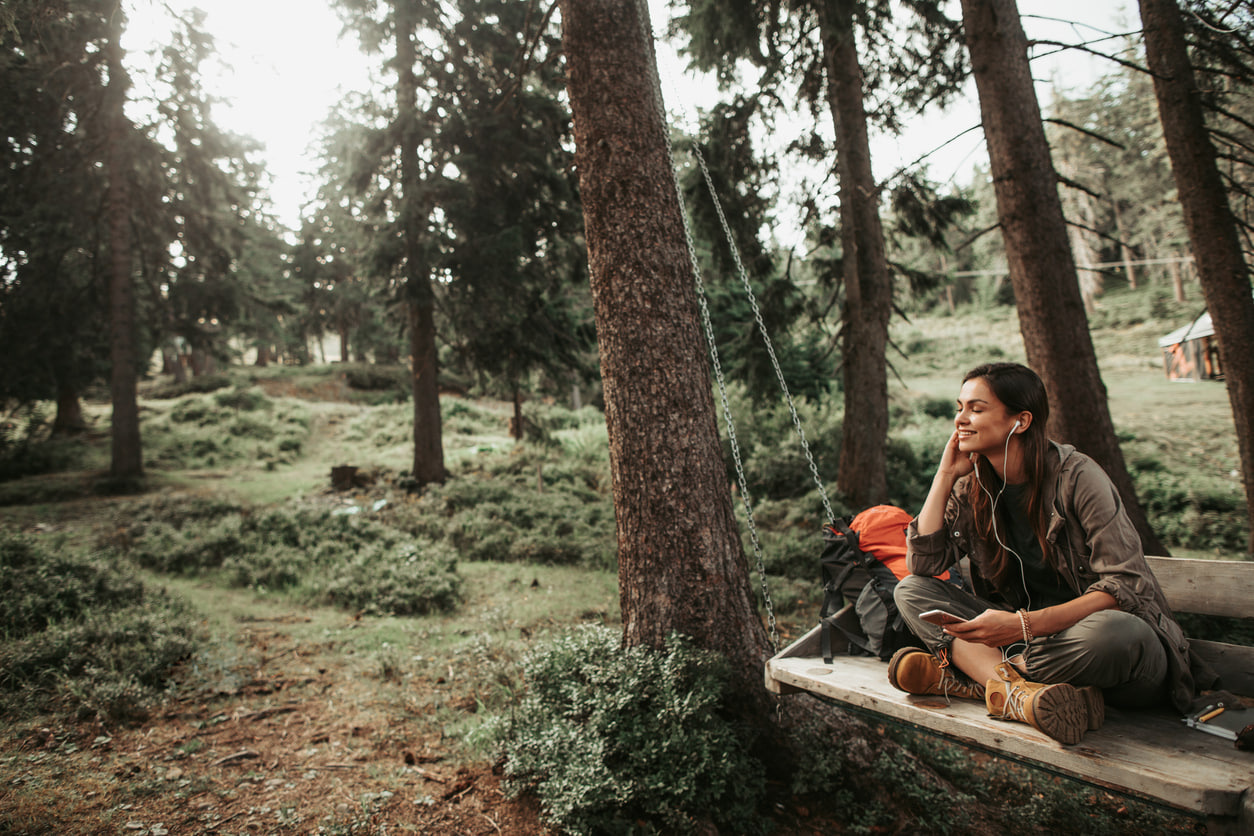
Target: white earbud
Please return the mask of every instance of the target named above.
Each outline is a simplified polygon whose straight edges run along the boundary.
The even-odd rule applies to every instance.
[[[1021,425],[1022,427],[1022,422],[1021,420],[1017,420],[1012,428],[1012,433],[1016,430],[1020,428]]]

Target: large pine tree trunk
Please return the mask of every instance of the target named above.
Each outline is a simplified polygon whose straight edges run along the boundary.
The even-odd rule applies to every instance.
[[[842,368],[844,388],[844,416],[838,486],[851,505],[859,509],[887,501],[888,496],[886,471],[888,420],[887,351],[889,322],[892,310],[892,288],[878,208],[879,192],[873,176],[864,102],[863,81],[855,37],[852,0],[829,0],[817,4],[828,80],[828,100],[835,124],[845,302],[842,312]]]
[[[1235,425],[1251,531],[1247,551],[1254,556],[1254,306],[1249,269],[1243,257],[1237,227],[1216,162],[1216,154],[1207,132],[1199,94],[1188,55],[1179,8],[1173,0],[1139,0],[1144,31],[1147,59],[1153,78],[1165,140],[1203,292],[1220,345],[1221,359]]]
[[[429,278],[426,273],[419,237],[422,233],[421,222],[424,215],[418,204],[419,159],[416,123],[417,115],[417,85],[413,69],[415,61],[414,26],[409,2],[401,0],[396,5],[396,27],[398,90],[398,119],[402,125],[400,157],[401,161],[404,268],[411,361],[413,412],[413,452],[412,477],[420,485],[444,482],[447,477],[443,456],[438,380],[438,362],[434,320],[434,300]]]
[[[1014,0],[962,0],[963,21],[978,93],[998,212],[1028,362],[1043,379],[1049,394],[1051,415],[1048,428],[1052,437],[1073,444],[1099,462],[1116,485],[1148,553],[1166,554],[1139,504],[1115,434],[1083,304],[1051,159],[1028,61],[1027,44]]]
[[[668,129],[661,116],[651,33],[643,0],[561,1],[568,78],[605,399],[618,538],[619,584],[625,643],[660,647],[669,633],[676,630],[729,657],[739,677],[738,690],[750,711],[766,701],[761,679],[767,637],[757,615],[736,524],[717,430],[706,347],[698,325],[695,287],[669,155]]]
[[[105,47],[109,78],[106,96],[106,118],[109,126],[106,142],[107,204],[110,262],[110,338],[112,423],[110,476],[116,480],[132,480],[142,477],[143,473],[137,397],[137,361],[134,293],[131,275],[129,177],[126,149],[129,124],[124,111],[129,80],[123,64],[123,52],[120,41],[124,26],[123,12],[120,1],[112,4],[108,41]]]

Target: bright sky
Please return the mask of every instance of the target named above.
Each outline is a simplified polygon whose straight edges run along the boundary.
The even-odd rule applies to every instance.
[[[206,89],[226,101],[215,109],[215,120],[224,128],[255,137],[266,145],[264,156],[272,177],[271,192],[280,221],[292,228],[298,227],[301,206],[313,192],[307,173],[317,168],[310,146],[331,105],[352,90],[366,89],[371,83],[368,73],[377,62],[360,55],[354,35],[340,36],[340,21],[326,2],[308,0],[166,0],[171,8],[208,7],[207,28],[214,35],[223,68],[207,68]],[[1075,42],[1095,37],[1093,28],[1052,23],[1031,16],[1083,21],[1105,32],[1127,32],[1126,20],[1137,22],[1135,11],[1125,14],[1123,0],[1019,0],[1028,36]],[[966,104],[919,120],[901,139],[877,139],[873,148],[878,176],[883,176],[978,122],[973,91]],[[662,44],[658,45],[664,96],[672,119],[686,125],[694,123],[697,104],[712,101],[714,87],[684,72],[682,63]],[[932,178],[966,180],[974,163],[983,158],[982,136],[974,131],[932,158]],[[136,52],[154,38],[161,38],[162,14],[152,0],[132,0],[128,48]],[[1102,67],[1071,54],[1052,61],[1050,66],[1034,65],[1038,80],[1056,79],[1065,87],[1080,87]],[[649,0],[655,32],[663,32],[667,21],[666,0]],[[1049,85],[1043,83],[1038,92],[1043,106],[1048,103]]]

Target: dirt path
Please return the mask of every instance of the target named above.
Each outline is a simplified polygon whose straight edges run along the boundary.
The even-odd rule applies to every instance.
[[[507,800],[490,765],[461,763],[452,739],[444,737],[442,723],[449,715],[474,713],[475,699],[444,677],[388,678],[386,669],[376,674],[340,639],[309,641],[310,618],[305,615],[238,616],[238,658],[196,659],[181,678],[194,682],[142,725],[127,729],[37,726],[7,737],[0,748],[0,833],[68,834],[333,833],[543,834],[534,804]],[[335,613],[348,630],[362,623]]]

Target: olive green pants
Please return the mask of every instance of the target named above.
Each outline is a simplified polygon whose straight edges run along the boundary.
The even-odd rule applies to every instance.
[[[1071,627],[1050,636],[1035,637],[1023,652],[1025,673],[1029,681],[1099,687],[1110,704],[1128,709],[1166,703],[1167,654],[1155,631],[1138,617],[1118,610],[1105,610],[1086,617]],[[895,601],[904,621],[934,654],[943,646],[947,652],[953,637],[945,634],[941,628],[918,618],[919,614],[931,609],[942,609],[964,618],[973,618],[988,609],[998,609],[994,605],[952,584],[929,577],[909,575],[895,587]],[[1010,655],[1017,655],[1024,645],[1021,641],[1002,649]]]

